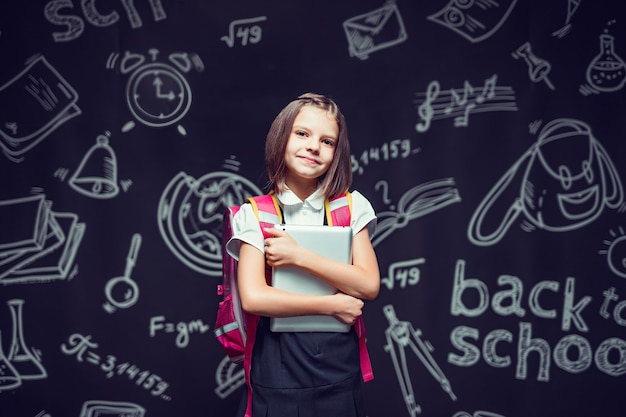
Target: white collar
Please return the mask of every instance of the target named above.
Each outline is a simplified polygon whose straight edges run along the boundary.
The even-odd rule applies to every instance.
[[[317,210],[323,209],[325,199],[319,187],[316,191],[306,198],[304,202],[300,200],[300,198],[296,196],[294,192],[289,189],[290,188],[285,187],[284,191],[276,195],[278,199],[284,206],[294,206],[299,204],[303,205],[308,203],[312,207]]]

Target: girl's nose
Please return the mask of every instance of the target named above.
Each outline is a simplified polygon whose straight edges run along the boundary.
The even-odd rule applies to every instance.
[[[306,148],[311,151],[316,152],[319,150],[319,141],[318,139],[314,137],[310,137],[307,142]]]

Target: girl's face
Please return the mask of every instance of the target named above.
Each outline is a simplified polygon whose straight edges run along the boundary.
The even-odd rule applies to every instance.
[[[304,180],[315,181],[328,170],[332,162],[339,135],[338,125],[334,117],[326,111],[313,106],[303,106],[295,119],[285,150],[285,162],[288,171],[286,181],[288,186]]]

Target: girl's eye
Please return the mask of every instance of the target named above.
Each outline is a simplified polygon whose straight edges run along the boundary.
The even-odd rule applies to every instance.
[[[306,132],[302,131],[295,131],[295,133],[296,135],[301,137],[305,137],[307,136]]]
[[[330,139],[323,139],[322,143],[323,142],[326,145],[330,146],[334,146],[334,141]]]

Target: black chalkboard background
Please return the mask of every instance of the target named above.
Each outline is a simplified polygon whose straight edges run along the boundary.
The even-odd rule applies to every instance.
[[[213,335],[221,259],[219,221],[209,215],[264,188],[263,146],[271,120],[286,103],[307,90],[327,94],[337,100],[349,123],[355,188],[368,197],[380,216],[374,242],[383,279],[379,298],[366,304],[365,315],[375,380],[365,385],[368,416],[518,417],[622,415],[626,349],[626,204],[625,200],[626,102],[626,6],[619,0],[531,0],[283,2],[172,0],[103,1],[51,0],[47,1],[3,1],[0,7],[0,278],[0,409],[1,417],[187,416],[233,416],[243,392],[241,367],[228,364]]]

